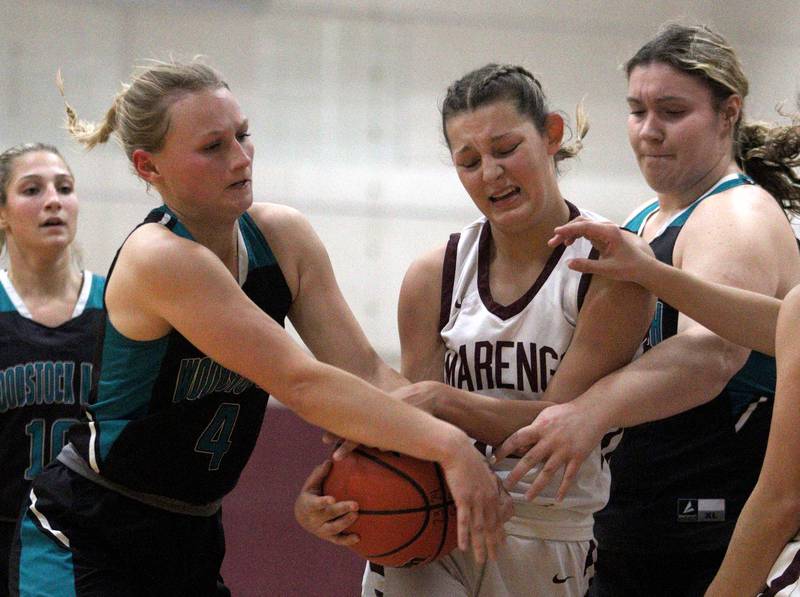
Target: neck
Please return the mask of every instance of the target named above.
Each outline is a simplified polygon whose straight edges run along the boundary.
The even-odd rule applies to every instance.
[[[197,216],[183,212],[169,206],[181,222],[189,231],[196,242],[201,244],[213,252],[228,268],[235,278],[238,274],[238,235],[237,220],[222,222],[217,221],[211,222]]]
[[[532,261],[546,260],[554,250],[546,243],[552,236],[555,227],[565,224],[569,218],[569,208],[561,195],[550,210],[529,227],[522,230],[506,231],[498,227],[492,226],[492,236],[496,258],[509,262],[516,262],[527,265]]]
[[[22,251],[11,241],[8,246],[9,262],[9,276],[21,298],[44,297],[69,297],[76,296],[80,289],[82,281],[82,274],[72,258],[71,251],[67,248],[55,255],[38,255]]]
[[[658,193],[659,209],[666,214],[679,211],[683,209],[691,204],[711,188],[722,178],[728,175],[742,172],[731,157],[730,159],[720,163],[706,173],[687,188],[674,192]]]

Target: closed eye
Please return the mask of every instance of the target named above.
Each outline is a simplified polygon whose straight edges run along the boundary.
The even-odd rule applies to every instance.
[[[496,153],[500,156],[506,156],[512,154],[520,144],[521,143],[518,143],[507,149],[498,149]]]

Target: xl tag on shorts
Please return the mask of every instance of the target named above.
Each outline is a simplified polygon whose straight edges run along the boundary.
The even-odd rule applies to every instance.
[[[725,520],[725,499],[684,499],[677,499],[677,518],[679,522],[720,522]]]

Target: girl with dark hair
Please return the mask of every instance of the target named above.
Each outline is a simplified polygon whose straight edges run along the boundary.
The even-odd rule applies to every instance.
[[[512,483],[541,461],[548,476],[562,465],[576,466],[608,428],[627,427],[611,462],[612,484],[609,505],[597,516],[598,562],[593,594],[600,596],[656,595],[683,596],[702,595],[722,561],[736,521],[757,480],[766,447],[775,386],[775,363],[770,356],[735,345],[718,334],[740,341],[753,336],[753,321],[743,321],[737,336],[725,334],[713,312],[723,301],[695,306],[689,317],[678,313],[691,299],[672,294],[660,297],[642,357],[601,381],[571,404],[555,406],[510,438],[500,451],[501,455],[533,446],[509,477]],[[723,284],[781,300],[800,280],[800,254],[784,210],[797,210],[800,194],[793,168],[798,162],[798,128],[748,123],[742,115],[747,82],[735,53],[721,36],[704,27],[668,25],[627,63],[630,143],[645,178],[657,197],[636,210],[624,227],[648,241],[657,259],[709,284]],[[764,351],[769,344],[746,342]],[[774,308],[775,301],[767,301],[766,312]]]
[[[589,242],[554,249],[547,244],[553,227],[580,216],[599,218],[565,200],[558,186],[557,163],[576,154],[581,144],[563,144],[564,118],[549,109],[539,81],[520,66],[489,64],[462,77],[449,88],[442,107],[443,132],[460,181],[482,215],[443,246],[417,259],[406,273],[399,300],[399,324],[403,376],[416,383],[397,394],[466,431],[487,456],[510,434],[537,416],[547,405],[571,401],[599,379],[632,360],[652,312],[652,297],[637,286],[577,275],[564,266],[569,258],[590,256]],[[550,484],[532,504],[523,500],[536,475],[529,475],[509,487],[516,508],[506,527],[507,537],[496,561],[483,564],[459,551],[420,568],[402,569],[367,565],[363,595],[536,595],[584,597],[594,569],[593,515],[607,501],[609,478],[606,457],[615,444],[611,433],[602,446],[599,439],[583,468],[569,471],[578,480],[570,492],[560,494],[558,484]],[[493,468],[502,479],[514,467],[514,458],[494,461]],[[308,521],[303,525],[324,538],[342,538]],[[579,141],[588,127],[579,112],[577,125]]]

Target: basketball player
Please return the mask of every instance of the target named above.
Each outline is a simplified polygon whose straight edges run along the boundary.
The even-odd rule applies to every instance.
[[[597,515],[598,561],[594,595],[702,595],[722,560],[736,520],[757,479],[764,453],[772,408],[775,372],[773,358],[732,344],[690,317],[679,315],[670,301],[662,297],[645,344],[645,355],[603,380],[570,404],[555,406],[508,440],[499,455],[534,445],[507,479],[512,483],[538,462],[544,462],[540,483],[545,483],[560,466],[578,463],[607,429],[623,426],[627,428],[611,462],[613,484],[608,507]],[[792,160],[789,141],[765,127],[743,121],[743,103],[748,84],[734,51],[721,36],[703,27],[668,25],[627,63],[630,142],[643,174],[657,197],[634,212],[625,227],[648,241],[658,259],[708,282],[720,283],[781,299],[800,279],[800,258],[793,234],[781,207],[797,208],[797,193],[783,194],[792,184],[784,175]],[[529,490],[529,497],[536,495],[539,485]]]
[[[7,594],[9,556],[17,518],[31,481],[60,450],[68,427],[77,421],[82,406],[88,403],[92,374],[92,360],[101,307],[104,279],[78,267],[72,248],[77,226],[78,202],[73,174],[55,147],[39,143],[17,145],[0,153],[0,244],[7,246],[8,270],[0,270],[0,438],[0,509],[0,594]]]
[[[258,436],[269,391],[308,421],[346,438],[440,462],[459,506],[459,547],[472,546],[478,561],[493,555],[501,533],[501,496],[492,474],[463,431],[390,397],[353,374],[315,360],[293,342],[281,326],[287,314],[315,355],[334,364],[352,363],[364,377],[387,377],[339,293],[325,250],[305,220],[291,209],[271,204],[253,205],[251,184],[253,148],[245,115],[220,74],[202,63],[155,63],[141,70],[118,95],[99,127],[81,122],[69,107],[70,131],[89,148],[116,133],[138,176],[159,192],[163,201],[124,242],[109,272],[104,301],[104,327],[95,370],[101,369],[84,420],[68,434],[69,443],[33,484],[22,520],[11,581],[12,595],[228,595],[217,581],[224,550],[219,507],[222,497],[233,488]]]
[[[447,245],[419,258],[408,271],[400,293],[399,316],[403,375],[415,383],[396,394],[465,430],[487,455],[511,433],[528,422],[549,404],[571,400],[598,379],[631,360],[652,315],[650,295],[633,286],[582,277],[564,266],[568,258],[589,255],[592,246],[585,242],[554,250],[546,244],[554,226],[583,214],[597,219],[564,200],[557,183],[557,163],[576,154],[579,148],[562,144],[564,120],[548,108],[540,83],[523,67],[491,64],[464,75],[449,88],[442,109],[444,135],[463,186],[483,216],[451,238]],[[515,502],[515,514],[506,525],[507,541],[495,562],[484,564],[457,552],[429,565],[411,569],[383,568],[368,564],[362,593],[370,597],[414,595],[512,595],[585,596],[593,569],[592,514],[604,505],[608,494],[608,469],[598,441],[592,455],[579,472],[577,486],[565,496],[557,496],[555,483],[532,505],[523,500],[534,474],[510,489]],[[513,466],[514,459],[504,459],[493,466],[502,478]],[[587,130],[579,113],[579,136]]]

